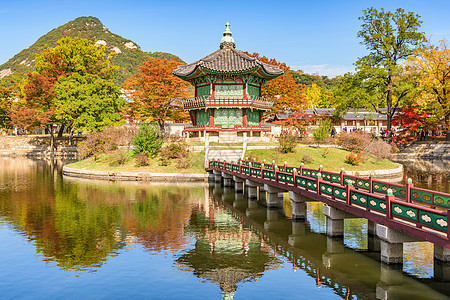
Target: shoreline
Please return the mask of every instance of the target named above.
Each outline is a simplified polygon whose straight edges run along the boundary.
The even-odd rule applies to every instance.
[[[115,181],[148,181],[163,182],[170,181],[185,182],[208,181],[208,173],[201,174],[195,173],[161,173],[139,172],[124,172],[102,171],[97,171],[73,168],[65,166],[63,166],[63,176],[82,178]],[[369,177],[372,172],[379,179],[403,179],[403,165],[399,164],[398,168],[392,169],[384,169],[369,171],[345,171],[347,174],[364,177]]]

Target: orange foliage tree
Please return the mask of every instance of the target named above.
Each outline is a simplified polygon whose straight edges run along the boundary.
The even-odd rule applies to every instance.
[[[301,133],[309,121],[304,121],[305,115],[303,111],[307,104],[307,99],[304,92],[305,85],[296,83],[288,66],[284,63],[279,62],[274,59],[270,59],[264,56],[260,56],[257,52],[252,54],[245,52],[246,54],[259,60],[264,63],[276,66],[284,71],[283,75],[269,81],[262,87],[262,96],[275,100],[271,113],[274,114],[281,112],[287,112],[288,116],[287,119],[276,122],[284,126],[297,128]]]
[[[252,54],[245,52],[246,54],[259,60],[264,63],[276,66],[284,71],[283,75],[269,81],[262,87],[262,96],[275,100],[273,110],[273,112],[288,111],[297,111],[302,109],[306,105],[307,101],[304,92],[304,85],[298,84],[296,83],[288,66],[284,63],[279,62],[274,59],[270,59],[264,56],[260,56],[257,52]]]
[[[181,103],[180,99],[189,98],[192,92],[189,84],[181,79],[173,75],[172,72],[178,66],[183,64],[173,59],[169,60],[154,57],[150,59],[139,66],[137,74],[133,75],[123,84],[123,88],[128,91],[128,95],[132,100],[128,105],[132,118],[136,120],[144,121],[157,122],[161,129],[164,130],[164,122],[169,120],[178,121],[187,119],[187,115],[182,109]]]

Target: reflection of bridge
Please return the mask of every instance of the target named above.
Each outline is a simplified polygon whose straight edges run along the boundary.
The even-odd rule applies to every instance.
[[[225,206],[229,213],[243,225],[262,237],[265,242],[272,247],[274,252],[287,258],[294,265],[294,269],[300,268],[311,277],[315,279],[317,286],[327,286],[344,299],[387,299],[393,297],[401,298],[410,293],[414,293],[418,298],[424,298],[443,297],[430,289],[429,285],[434,289],[447,293],[448,289],[448,283],[438,282],[429,282],[429,280],[415,280],[402,275],[397,266],[381,265],[370,257],[375,254],[377,246],[373,247],[377,241],[371,243],[368,252],[355,252],[346,248],[334,238],[328,237],[309,231],[307,222],[301,221],[291,221],[281,216],[285,210],[267,209],[260,205],[253,199],[245,200],[243,193],[234,193],[232,189],[222,188],[220,184],[215,184],[213,188],[212,198],[217,202]],[[442,269],[439,265],[435,277]],[[368,239],[377,240],[376,236]]]
[[[448,213],[450,208],[450,195],[434,191],[414,187],[410,181],[405,185],[391,183],[377,180],[373,177],[367,178],[348,175],[343,171],[339,173],[305,168],[302,165],[299,169],[286,165],[279,165],[245,161],[234,163],[212,160],[209,164],[210,179],[220,182],[223,178],[225,186],[234,186],[238,190],[243,190],[244,184],[248,189],[248,198],[257,198],[257,186],[267,192],[266,203],[268,207],[280,207],[279,193],[288,192],[293,205],[293,219],[305,219],[306,199],[321,201],[325,204],[323,209],[327,222],[327,235],[333,237],[343,236],[344,219],[353,218],[366,218],[369,222],[369,233],[376,234],[381,240],[381,260],[386,263],[401,263],[403,259],[403,242],[428,241],[434,243],[434,255],[436,259],[443,261],[450,261],[450,228],[447,224]]]

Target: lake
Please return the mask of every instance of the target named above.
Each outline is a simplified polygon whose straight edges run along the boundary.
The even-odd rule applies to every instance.
[[[307,220],[302,222],[291,222],[291,203],[287,198],[282,209],[269,210],[260,204],[217,184],[189,183],[176,184],[166,183],[93,181],[63,177],[61,171],[63,162],[38,160],[3,158],[0,162],[0,299],[121,299],[125,298],[178,299],[419,299],[447,299],[450,295],[450,264],[434,263],[432,257],[433,246],[428,243],[410,243],[404,246],[404,266],[388,266],[380,263],[379,252],[369,251],[376,240],[367,236],[367,220],[355,219],[345,220],[345,235],[342,240],[325,237],[325,220],[320,203],[309,202]],[[430,186],[449,193],[449,173],[427,174],[419,170],[407,169],[406,177],[412,177],[417,186]]]

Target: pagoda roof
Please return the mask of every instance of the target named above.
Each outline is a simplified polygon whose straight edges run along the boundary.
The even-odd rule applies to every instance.
[[[257,59],[246,54],[242,51],[235,49],[234,41],[231,36],[231,31],[229,31],[229,24],[227,23],[227,29],[223,35],[229,39],[223,38],[219,49],[203,58],[193,63],[179,66],[176,70],[173,71],[173,74],[183,79],[191,79],[210,73],[223,74],[253,73],[257,76],[267,79],[271,79],[283,74],[285,72],[276,66],[261,62]]]

